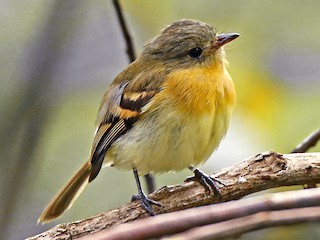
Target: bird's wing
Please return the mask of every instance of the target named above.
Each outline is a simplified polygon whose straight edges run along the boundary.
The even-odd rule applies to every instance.
[[[91,158],[92,170],[90,175],[89,182],[93,180],[98,174],[101,168],[105,156],[112,143],[132,128],[133,124],[138,120],[142,110],[160,90],[160,81],[156,84],[152,83],[149,81],[139,81],[139,79],[136,81],[125,82],[111,87],[109,91],[106,94],[100,108],[98,118],[99,124],[94,139],[91,154]]]

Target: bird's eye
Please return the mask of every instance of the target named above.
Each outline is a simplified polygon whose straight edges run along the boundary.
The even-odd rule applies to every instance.
[[[199,47],[194,47],[196,48],[193,48],[188,51],[188,55],[193,58],[197,58],[202,54],[203,50]]]

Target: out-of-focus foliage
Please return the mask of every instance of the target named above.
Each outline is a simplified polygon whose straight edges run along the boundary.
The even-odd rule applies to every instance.
[[[87,159],[94,130],[95,115],[106,86],[128,63],[125,47],[111,1],[18,1],[0,0],[0,69],[1,73],[0,88],[0,156],[1,182],[0,211],[11,214],[2,216],[0,222],[7,239],[19,239],[36,234],[60,222],[64,222],[87,217],[94,214],[128,202],[136,190],[132,173],[109,169],[102,171],[98,178],[88,187],[71,209],[59,221],[43,226],[36,226],[36,220],[45,205],[57,191],[80,166]],[[264,1],[234,0],[219,1],[207,0],[166,0],[160,1],[138,0],[123,0],[122,3],[137,49],[141,49],[144,42],[155,36],[162,28],[175,20],[186,18],[198,19],[212,24],[221,32],[238,32],[242,36],[225,48],[230,64],[229,70],[236,85],[238,98],[237,107],[227,136],[216,153],[204,167],[209,172],[241,160],[259,152],[270,150],[288,152],[312,131],[319,127],[320,107],[320,28],[319,1],[276,0]],[[243,236],[242,239],[278,239],[291,233],[290,239],[317,239],[320,234],[316,225],[310,224],[292,228],[279,228],[261,231]],[[191,173],[184,171],[177,174],[170,173],[157,177],[158,186],[180,182]],[[50,36],[51,46],[40,51],[39,45],[48,40],[42,36],[59,32],[59,36]],[[34,149],[28,149],[23,153],[17,154],[29,141],[34,143]],[[49,69],[35,68],[34,64],[48,61]],[[32,69],[37,69],[35,76],[41,80],[26,80]],[[8,205],[8,194],[13,190],[18,192]],[[15,181],[15,173],[20,173],[23,182]],[[40,92],[30,94],[30,86]],[[16,159],[26,162],[31,162],[24,166]],[[318,146],[312,151],[320,151]],[[33,99],[32,105],[28,104]]]

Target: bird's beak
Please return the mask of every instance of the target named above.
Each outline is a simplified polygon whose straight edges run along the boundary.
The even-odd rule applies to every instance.
[[[224,45],[240,36],[240,34],[236,33],[227,33],[223,34],[217,34],[216,37],[216,41],[213,47],[217,49]]]

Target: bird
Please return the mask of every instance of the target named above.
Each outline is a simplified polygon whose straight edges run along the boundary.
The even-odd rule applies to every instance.
[[[163,29],[160,34],[146,43],[138,57],[119,74],[108,87],[102,99],[97,116],[97,126],[94,137],[89,158],[84,164],[53,198],[45,208],[39,218],[37,222],[47,223],[61,216],[65,211],[69,209],[88,183],[96,178],[102,167],[113,167],[125,170],[133,171],[139,194],[133,196],[132,200],[139,200],[143,209],[150,215],[154,215],[152,205],[162,205],[146,196],[141,186],[139,177],[148,174],[157,174],[188,169],[194,172],[193,179],[197,179],[208,190],[219,196],[220,192],[218,184],[224,184],[220,180],[212,177],[201,171],[197,166],[205,162],[219,145],[227,131],[236,100],[236,93],[234,84],[227,70],[228,64],[225,54],[224,45],[239,37],[239,33],[224,33],[218,34],[215,28],[208,24],[197,20],[184,19],[173,22]]]

